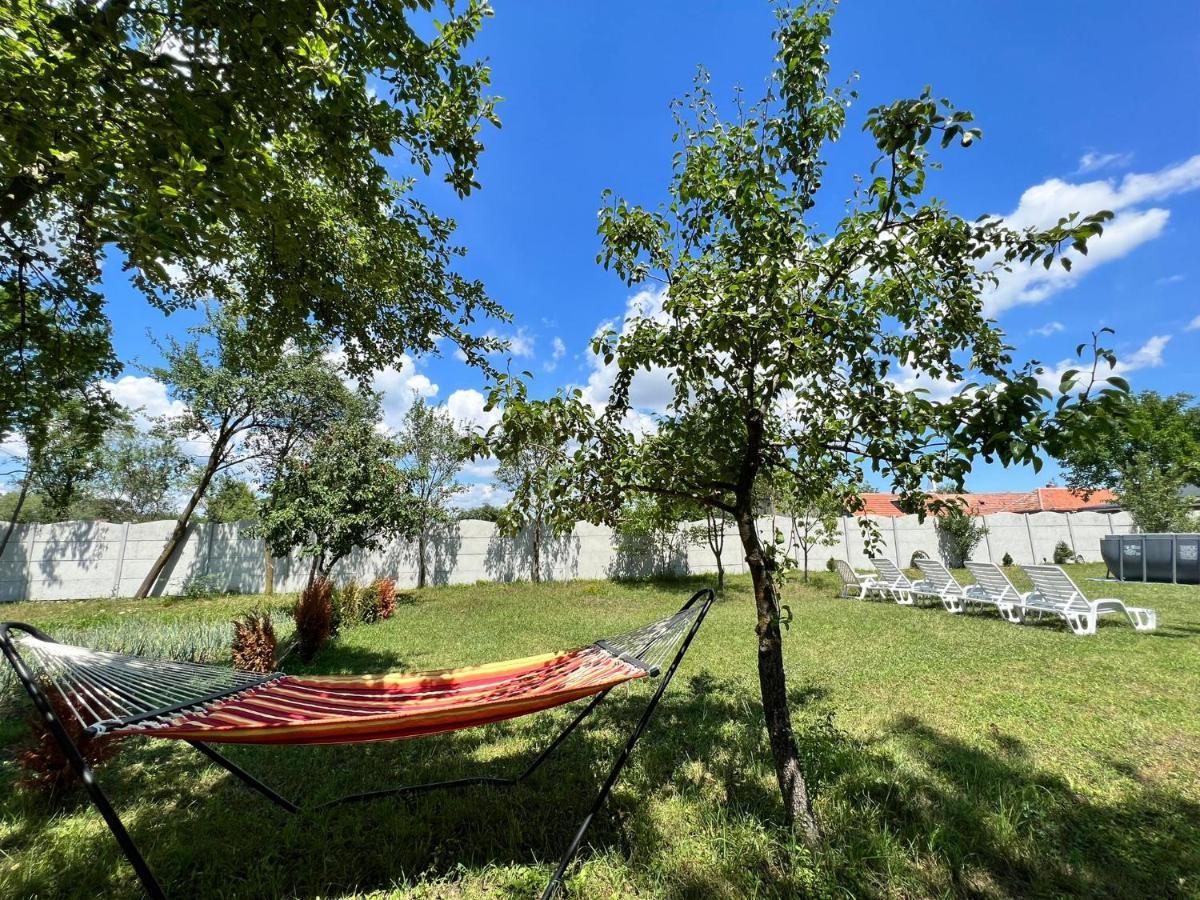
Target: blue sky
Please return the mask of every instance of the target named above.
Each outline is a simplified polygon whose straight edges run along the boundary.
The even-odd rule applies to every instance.
[[[1046,280],[1017,275],[990,302],[1019,356],[1058,366],[1100,324],[1116,329],[1112,343],[1134,388],[1170,391],[1200,389],[1200,105],[1195,101],[1200,60],[1200,5],[1095,2],[1047,15],[1036,5],[927,2],[892,4],[849,0],[838,11],[831,51],[835,80],[857,73],[859,95],[844,140],[830,150],[826,200],[835,209],[872,158],[858,130],[868,107],[918,93],[925,84],[975,114],[985,139],[969,151],[953,153],[930,187],[961,215],[995,213],[1030,222],[1057,213],[1117,207],[1117,220],[1073,275]],[[668,101],[687,90],[698,63],[707,66],[718,98],[740,83],[751,97],[760,91],[771,65],[773,14],[766,2],[576,3],[495,0],[496,12],[474,50],[490,60],[503,128],[485,132],[479,192],[462,201],[437,184],[422,188],[422,195],[459,223],[458,240],[470,249],[461,270],[480,279],[515,319],[499,331],[514,337],[513,369],[535,372],[535,394],[573,383],[602,392],[606,374],[587,353],[587,341],[601,323],[621,320],[634,293],[597,265],[596,212],[606,186],[638,203],[657,204],[665,195],[673,149]],[[463,417],[482,419],[479,376],[451,357],[402,361],[378,379],[394,421],[414,389]],[[195,315],[162,316],[133,293],[115,264],[104,275],[119,355],[128,362],[155,360],[145,333],[180,333]],[[974,490],[1024,489],[1043,484],[1055,471],[1036,475],[1029,469],[978,468],[967,484]],[[161,412],[169,401],[132,366],[117,387],[120,398]],[[478,467],[466,501],[487,499],[487,467]],[[649,384],[643,397],[651,410],[662,392]]]

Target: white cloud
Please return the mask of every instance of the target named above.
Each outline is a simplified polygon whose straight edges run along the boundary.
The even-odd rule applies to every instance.
[[[102,382],[102,385],[118,403],[135,413],[135,417],[144,423],[150,419],[162,417],[174,417],[186,412],[186,405],[182,401],[169,399],[165,384],[150,376],[124,375],[114,382]]]
[[[1061,322],[1055,321],[1051,321],[1038,328],[1031,329],[1030,333],[1046,337],[1063,331],[1065,327]]]
[[[513,333],[505,334],[490,330],[484,335],[490,339],[496,339],[506,342],[508,348],[493,355],[507,355],[526,358],[534,356],[535,336],[529,334],[526,328],[522,326]],[[462,361],[467,360],[460,348],[455,355]]]
[[[926,399],[940,402],[948,399],[956,393],[962,383],[944,377],[935,377],[923,372],[918,373],[915,369],[903,365],[898,367],[895,376],[888,378],[900,391],[908,392],[919,389],[926,391]]]
[[[481,479],[489,479],[493,478],[499,465],[499,460],[493,457],[487,457],[470,461],[465,464],[462,470],[463,475],[468,478]]]
[[[489,483],[473,483],[467,485],[465,490],[458,493],[450,500],[450,505],[455,508],[461,509],[474,507],[486,504],[497,506],[502,506],[508,503],[511,495],[507,490],[497,485]]]
[[[1186,331],[1193,331],[1200,330],[1200,315],[1198,315],[1194,318],[1193,318],[1185,328]]]
[[[401,354],[398,365],[387,367],[374,373],[371,379],[371,387],[382,395],[383,420],[383,430],[395,430],[399,428],[405,415],[416,397],[427,399],[437,396],[440,387],[418,370],[417,362],[406,354]],[[336,365],[343,365],[346,357],[344,351],[336,350],[325,354],[327,358]],[[347,379],[348,383],[355,384],[354,379]]]
[[[1171,215],[1168,210],[1156,207],[1136,208],[1144,204],[1200,188],[1200,154],[1183,162],[1151,173],[1129,174],[1118,181],[1110,179],[1074,184],[1058,179],[1051,179],[1024,191],[1016,210],[1003,218],[1012,227],[1047,227],[1071,211],[1086,214],[1106,209],[1113,211],[1116,216],[1106,225],[1104,234],[1090,242],[1088,256],[1068,251],[1073,268],[1068,272],[1055,263],[1048,271],[1039,263],[1002,274],[999,285],[985,296],[985,309],[992,317],[1016,305],[1036,303],[1073,286],[1090,271],[1105,263],[1123,257],[1142,244],[1161,235]]]
[[[1083,154],[1079,160],[1078,173],[1084,174],[1110,168],[1121,168],[1131,164],[1133,157],[1133,153],[1099,153],[1090,151]]]
[[[472,389],[459,389],[450,394],[445,405],[448,412],[455,421],[468,427],[486,430],[500,421],[501,411],[497,409],[488,411],[484,409],[485,397],[480,391]]]
[[[1181,283],[1186,280],[1186,276],[1183,274],[1173,274],[1173,275],[1161,277],[1155,280],[1154,284],[1157,286],[1166,286]]]
[[[550,360],[544,363],[543,367],[546,372],[553,372],[557,367],[558,362],[566,354],[566,346],[560,337],[556,336],[552,339],[552,355]]]
[[[634,375],[630,388],[630,401],[633,411],[627,423],[633,430],[643,433],[655,430],[653,415],[664,413],[674,397],[674,389],[666,369],[653,368],[649,371],[640,370]],[[665,319],[662,309],[666,289],[644,289],[628,298],[624,315],[619,326],[615,319],[602,323],[596,333],[612,328],[623,334],[628,333],[638,318]],[[583,399],[598,411],[606,406],[618,369],[615,360],[606,365],[600,356],[590,353],[587,358],[591,371],[583,391]]]
[[[1155,335],[1148,339],[1141,347],[1124,359],[1118,356],[1117,365],[1110,370],[1098,369],[1098,376],[1102,378],[1114,375],[1123,377],[1142,369],[1162,367],[1165,363],[1163,354],[1166,346],[1172,337],[1168,335]],[[1086,368],[1082,360],[1062,360],[1057,366],[1045,369],[1039,377],[1041,386],[1053,392],[1057,390],[1063,375],[1068,370]]]

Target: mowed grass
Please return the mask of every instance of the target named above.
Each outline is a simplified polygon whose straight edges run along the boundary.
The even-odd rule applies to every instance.
[[[753,608],[748,580],[736,577],[712,612],[590,838],[567,886],[573,897],[854,897],[1200,896],[1200,588],[1099,584],[1103,566],[1070,567],[1085,592],[1158,608],[1159,631],[1145,636],[1108,618],[1096,637],[1080,638],[1055,623],[1016,627],[991,614],[953,616],[941,610],[834,599],[833,579],[825,573],[786,588],[794,618],[785,640],[797,735],[814,787],[826,845],[811,857],[784,828],[757,699]],[[513,789],[480,788],[289,815],[250,793],[187,746],[135,739],[99,773],[104,785],[172,897],[528,897],[540,890],[649,695],[648,683],[621,688],[529,783]],[[427,589],[387,622],[350,629],[307,667],[287,663],[289,671],[358,672],[468,664],[576,645],[638,625],[675,609],[702,579],[638,584],[484,585]],[[569,719],[570,709],[522,720],[410,742],[327,748],[232,748],[229,755],[287,795],[311,806],[349,792],[492,771],[513,772]],[[80,799],[57,811],[15,787],[16,769],[5,759],[0,781],[0,897],[138,896],[137,883],[98,815]],[[47,628],[96,628],[133,617],[153,628],[199,620],[226,621],[261,598],[11,605],[2,614]],[[9,710],[3,719],[0,742],[10,747],[20,738],[20,715]]]

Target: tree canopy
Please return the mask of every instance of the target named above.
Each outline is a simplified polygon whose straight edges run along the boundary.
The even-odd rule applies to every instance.
[[[273,555],[286,556],[293,548],[312,561],[311,576],[328,578],[335,564],[355,549],[372,550],[395,536],[412,532],[417,513],[406,477],[395,462],[399,449],[394,441],[378,432],[378,403],[365,405],[353,415],[333,422],[307,447],[284,458],[260,505],[261,531]]]
[[[1200,406],[1192,395],[1184,393],[1164,396],[1152,391],[1145,391],[1129,398],[1122,408],[1122,414],[1092,440],[1069,448],[1061,456],[1069,487],[1085,493],[1098,487],[1114,490],[1140,529],[1147,532],[1189,530],[1193,527],[1190,502],[1179,493],[1188,484],[1200,484]]]
[[[702,72],[693,91],[675,105],[677,150],[664,204],[651,210],[606,192],[600,214],[601,263],[631,285],[654,279],[661,287],[656,302],[595,340],[592,349],[617,371],[606,407],[596,416],[577,390],[543,403],[526,402],[507,377],[499,379],[491,401],[506,404],[503,433],[519,441],[523,427],[556,427],[580,447],[557,489],[585,519],[613,521],[632,493],[684,499],[725,511],[735,518],[754,586],[759,677],[767,729],[786,812],[811,845],[820,841],[788,711],[774,548],[758,536],[753,492],[760,478],[785,471],[802,499],[824,497],[835,486],[852,510],[867,469],[887,480],[911,509],[926,509],[925,483],[946,478],[960,483],[976,458],[1034,465],[1084,432],[1121,384],[1082,385],[1055,401],[1038,385],[1039,365],[1014,361],[1000,329],[984,312],[983,298],[1007,268],[1031,264],[1070,266],[1067,248],[1083,252],[1111,213],[1069,211],[1052,227],[1016,228],[996,217],[964,218],[929,194],[937,154],[972,145],[981,137],[970,114],[926,91],[868,110],[862,126],[875,147],[867,175],[819,207],[837,210],[832,222],[818,219],[818,198],[826,196],[826,149],[841,136],[854,93],[830,84],[828,54],[833,7],[820,3],[778,9],[775,65],[764,97],[752,103],[737,94],[730,108],[717,104]],[[629,427],[632,382],[649,368],[667,373],[673,388],[672,402],[648,437]],[[946,386],[941,393],[908,389],[909,378]]]
[[[95,289],[104,256],[115,252],[150,305],[168,311],[206,298],[237,308],[264,345],[280,349],[286,340],[312,328],[342,345],[356,374],[387,365],[402,352],[435,352],[442,337],[459,346],[470,362],[487,367],[484,351],[496,342],[471,332],[478,317],[505,315],[480,285],[454,271],[453,224],[414,196],[418,182],[438,176],[462,196],[476,188],[483,127],[497,122],[487,66],[466,56],[490,10],[485,0],[442,5],[424,0],[351,0],[329,4],[282,0],[268,7],[244,0],[166,0],[52,3],[21,1],[0,5],[0,303],[0,351],[14,382],[0,402],[0,434],[31,417],[65,385],[78,387],[114,369],[102,296]]]
[[[429,405],[421,398],[415,397],[395,437],[399,453],[398,460],[412,493],[415,515],[413,523],[417,545],[417,588],[425,587],[427,577],[427,546],[431,530],[436,526],[453,520],[449,504],[453,497],[465,489],[456,479],[470,455],[470,447],[457,425],[445,409]]]
[[[194,487],[177,520],[174,530],[140,585],[137,596],[148,595],[186,533],[187,524],[215,476],[252,465],[269,474],[281,460],[359,403],[357,396],[343,383],[339,369],[330,361],[321,342],[297,342],[280,353],[259,343],[245,319],[229,308],[211,309],[208,321],[193,329],[190,341],[167,340],[160,348],[164,362],[147,370],[166,386],[168,395],[183,406],[179,414],[162,421],[159,426],[182,440],[200,441],[204,459],[196,466]]]

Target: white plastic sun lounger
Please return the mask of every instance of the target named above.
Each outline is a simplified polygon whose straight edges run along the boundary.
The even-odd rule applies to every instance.
[[[889,558],[871,558],[870,561],[879,573],[878,584],[900,605],[915,605],[917,596],[926,597],[936,596],[936,592],[924,582],[912,582]]]
[[[1156,625],[1156,610],[1128,606],[1120,599],[1108,598],[1093,601],[1086,598],[1067,573],[1057,566],[1049,565],[1021,566],[1033,583],[1034,590],[1021,603],[1022,612],[1054,615],[1063,618],[1076,635],[1092,635],[1096,633],[1099,615],[1122,613],[1138,632],[1153,631]]]
[[[977,583],[966,587],[965,598],[968,605],[995,607],[1006,620],[1019,624],[1023,619],[1020,608],[1026,596],[1016,588],[1001,567],[993,563],[973,562],[968,561],[964,564]]]
[[[965,610],[966,589],[960,585],[949,570],[940,561],[929,559],[919,559],[914,561],[924,577],[922,583],[940,599],[946,610],[952,613],[961,613]]]
[[[838,559],[834,561],[835,569],[842,582],[840,597],[864,600],[871,596],[886,596],[886,591],[879,583],[875,576],[865,575],[859,575],[846,561]]]

